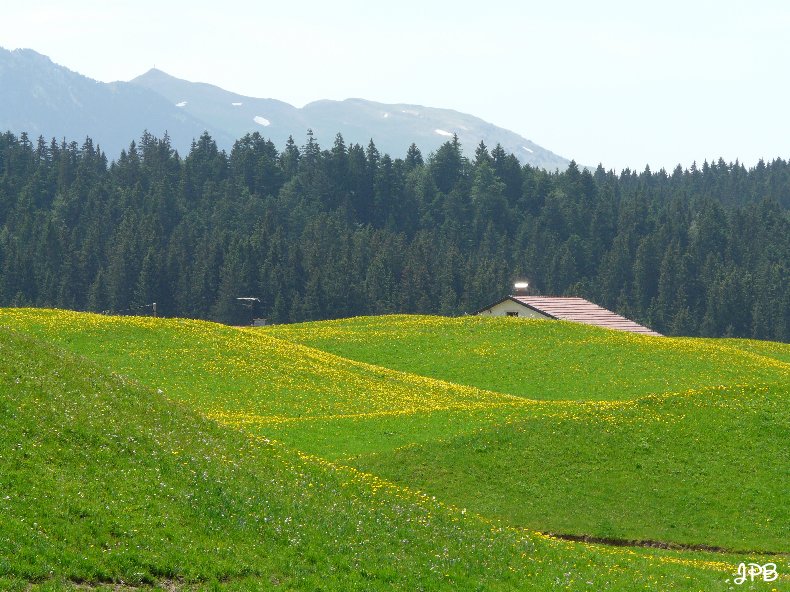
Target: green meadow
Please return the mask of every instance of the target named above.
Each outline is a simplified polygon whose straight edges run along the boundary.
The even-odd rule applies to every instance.
[[[773,383],[787,375],[788,365],[775,364],[775,360],[790,363],[790,346],[780,343],[726,339],[653,338],[560,321],[548,323],[539,320],[474,317],[447,318],[410,315],[394,315],[268,327],[267,334],[327,351],[352,359],[512,395],[541,400],[621,400],[647,395],[742,383]]]
[[[103,316],[51,310],[4,309],[0,319],[0,590],[128,589],[481,590],[729,590],[739,562],[777,562],[780,580],[738,588],[770,591],[790,585],[790,496],[787,492],[790,464],[790,368],[787,345],[751,341],[653,338],[559,322],[411,316],[370,317],[256,329],[239,329],[198,321]],[[631,546],[570,542],[549,534],[588,537]]]

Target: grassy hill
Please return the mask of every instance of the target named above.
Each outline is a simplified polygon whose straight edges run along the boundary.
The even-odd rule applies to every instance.
[[[355,359],[515,395],[550,400],[476,420],[477,430],[443,430],[428,422],[415,430],[440,436],[387,450],[360,451],[351,461],[355,466],[419,487],[445,499],[516,524],[558,532],[635,540],[646,539],[754,550],[787,550],[790,542],[790,516],[784,484],[790,470],[790,453],[784,443],[790,440],[790,364],[784,361],[786,344],[740,340],[654,338],[569,323],[474,317],[450,319],[414,316],[388,316],[279,326],[266,329],[266,333]]]
[[[643,395],[741,383],[773,382],[790,372],[790,366],[774,364],[762,356],[744,356],[742,349],[783,359],[780,355],[790,356],[787,345],[756,341],[649,337],[560,321],[548,323],[538,320],[474,317],[448,318],[411,315],[392,315],[268,327],[267,334],[328,351],[352,359],[472,386],[534,399],[583,400],[623,400]]]
[[[29,581],[47,587],[116,582],[239,589],[283,587],[305,589],[592,589],[726,589],[736,564],[753,556],[613,548],[547,539],[536,531],[719,546],[737,550],[788,551],[786,475],[788,471],[787,363],[711,342],[682,339],[676,352],[664,340],[636,339],[561,323],[503,323],[477,320],[395,317],[345,321],[343,338],[328,338],[332,322],[259,330],[240,330],[196,321],[117,318],[56,311],[0,310],[0,414],[4,418],[0,447],[0,587],[25,589]],[[495,361],[503,341],[528,340],[553,347],[511,349],[547,368],[556,360],[583,368],[586,343],[624,361],[620,377],[627,392],[585,398],[585,375],[592,389],[605,390],[602,378],[579,370],[569,400],[528,398],[518,385],[534,376],[534,366],[511,357],[513,371],[475,385],[476,372],[463,370],[463,348],[436,344],[443,339],[465,341],[467,332],[479,333],[475,348],[489,348]],[[403,371],[408,358],[447,358],[446,375],[434,368],[434,378]],[[399,362],[367,359],[399,330]],[[683,383],[671,361],[684,358],[692,388],[671,389]],[[298,344],[300,333],[324,338],[321,350]],[[654,341],[667,374],[668,388],[660,389],[661,366],[651,354]],[[650,380],[635,376],[641,351]],[[352,360],[327,351],[353,345]]]
[[[727,339],[720,339],[716,340],[722,345],[735,348],[769,358],[774,358],[785,363],[790,364],[790,344],[748,339],[736,339],[731,338]]]

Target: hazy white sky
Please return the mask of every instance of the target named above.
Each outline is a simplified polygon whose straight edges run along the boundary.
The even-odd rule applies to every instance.
[[[28,47],[51,57],[54,61],[100,81],[129,80],[154,66],[187,80],[210,82],[245,95],[276,98],[300,106],[315,99],[359,97],[385,102],[402,102],[457,109],[512,130],[557,153],[589,165],[603,164],[607,168],[671,168],[721,157],[752,165],[760,158],[790,157],[790,3],[781,1],[666,1],[655,3],[610,0],[588,1],[404,1],[383,3],[367,0],[282,1],[226,0],[222,2],[147,0],[4,0],[0,17],[0,46],[8,49]]]

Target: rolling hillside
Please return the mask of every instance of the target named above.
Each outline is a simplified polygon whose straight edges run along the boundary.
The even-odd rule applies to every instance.
[[[472,317],[452,319],[414,316],[371,317],[271,327],[265,333],[362,361],[527,398],[522,407],[474,421],[475,430],[448,430],[427,419],[413,430],[442,436],[385,450],[359,450],[352,460],[355,466],[413,485],[453,502],[514,523],[557,532],[632,540],[654,540],[752,550],[787,550],[790,534],[783,483],[790,467],[790,455],[779,443],[790,439],[789,387],[790,365],[781,359],[788,349],[784,344],[738,340],[653,338],[570,323]],[[721,522],[721,511],[749,519]]]
[[[395,315],[276,326],[265,329],[267,334],[327,351],[352,359],[514,395],[536,399],[613,400],[632,399],[639,396],[723,385],[778,381],[790,371],[790,367],[757,353],[774,352],[780,362],[789,348],[784,344],[746,340],[731,340],[645,337],[624,332],[603,330],[582,324],[475,317],[447,318],[413,315]]]
[[[753,555],[610,547],[553,540],[538,532],[725,548],[731,551],[788,552],[788,497],[782,485],[788,469],[788,364],[713,341],[636,338],[568,324],[426,317],[366,318],[265,329],[236,329],[204,322],[104,316],[55,311],[8,309],[0,311],[0,390],[4,423],[0,479],[0,584],[56,586],[122,581],[150,585],[216,584],[226,590],[279,585],[301,589],[549,589],[726,589],[737,564]],[[562,388],[520,390],[519,384],[541,380],[535,369],[559,366],[578,369]],[[518,341],[531,345],[510,350],[507,373],[469,371],[486,349],[492,366],[507,361],[495,352]],[[618,383],[607,386],[600,376],[606,365],[592,351],[618,361]]]

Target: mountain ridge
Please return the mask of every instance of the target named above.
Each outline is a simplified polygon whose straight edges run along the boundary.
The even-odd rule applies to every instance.
[[[168,131],[172,138],[201,134],[204,128],[203,124],[187,114],[170,107],[162,97],[146,89],[123,83],[105,83],[97,81],[56,64],[48,57],[28,49],[11,51],[0,49],[0,125],[0,129],[48,138],[78,140],[90,136],[110,156],[115,157],[146,129],[162,132]],[[216,140],[226,142],[232,139],[223,135]]]
[[[99,82],[58,64],[50,58],[31,49],[0,50],[0,129],[37,136],[74,139],[90,136],[113,159],[146,129],[157,136],[167,132],[174,149],[187,154],[193,140],[207,130],[221,149],[230,150],[235,140],[257,130],[281,148],[290,137],[301,138],[310,128],[321,145],[329,146],[339,132],[347,142],[365,145],[372,139],[380,152],[401,158],[413,142],[426,156],[456,134],[465,152],[470,157],[481,140],[490,147],[500,144],[506,152],[515,154],[522,163],[550,170],[568,168],[568,160],[511,131],[459,111],[406,103],[386,104],[355,97],[343,100],[318,99],[299,108],[278,99],[250,97],[227,90],[208,82],[193,82],[177,78],[155,67],[129,81]]]

